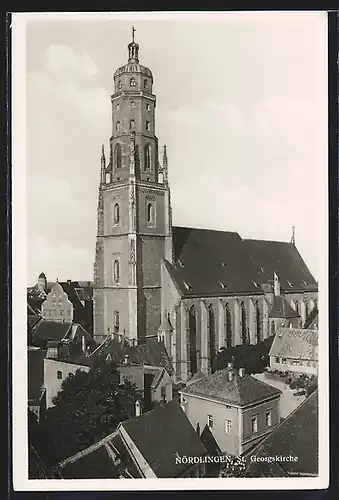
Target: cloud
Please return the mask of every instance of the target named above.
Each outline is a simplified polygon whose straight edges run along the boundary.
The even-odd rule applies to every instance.
[[[91,58],[89,54],[85,52],[78,54],[70,48],[64,45],[52,45],[45,50],[45,68],[51,75],[67,79],[69,78],[73,79],[90,78],[95,76],[98,74],[99,70],[97,66]]]

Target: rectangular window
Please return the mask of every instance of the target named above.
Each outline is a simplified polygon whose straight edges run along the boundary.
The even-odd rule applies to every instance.
[[[272,415],[271,411],[267,411],[265,417],[266,426],[269,427],[272,425]]]
[[[307,366],[310,367],[311,366],[311,362],[309,361],[307,361]]]
[[[207,418],[207,425],[209,428],[213,428],[214,423],[213,418],[213,416],[212,415],[208,415]]]
[[[135,108],[135,102],[133,101],[131,101],[131,107],[134,108]]]
[[[225,432],[226,434],[230,434],[231,432],[231,420],[225,420]]]
[[[253,416],[251,422],[251,432],[254,433],[258,431],[258,416]]]
[[[148,121],[146,121],[146,131],[150,131],[150,122]]]
[[[275,362],[278,363],[280,362],[280,358],[279,357],[275,357]]]
[[[62,376],[62,372],[61,371],[57,371],[57,377],[58,379],[62,379],[63,377]]]
[[[150,105],[148,102],[146,105],[146,110],[149,111],[150,111],[151,107],[150,109]]]
[[[130,121],[130,129],[134,130],[135,128],[135,120],[133,119],[131,120]]]
[[[116,124],[116,131],[120,131],[120,123],[119,120]]]

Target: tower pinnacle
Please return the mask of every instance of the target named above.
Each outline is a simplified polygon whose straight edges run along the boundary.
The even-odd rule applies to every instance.
[[[291,242],[294,246],[295,244],[295,226],[292,227],[292,233]]]
[[[138,57],[139,46],[135,41],[135,29],[133,25],[132,27],[132,42],[128,45],[129,57],[128,61],[131,62],[139,62]]]

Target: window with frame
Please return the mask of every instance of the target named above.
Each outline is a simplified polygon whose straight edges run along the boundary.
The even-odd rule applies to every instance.
[[[135,129],[135,121],[136,120],[132,119],[130,121],[130,129],[133,130]]]
[[[136,80],[133,78],[131,78],[130,81],[130,85],[131,87],[135,87],[136,85]]]
[[[118,203],[117,202],[114,206],[114,224],[117,225],[120,223],[120,208]]]
[[[113,279],[115,283],[118,283],[120,280],[120,267],[119,262],[118,260],[114,260],[113,267]]]
[[[144,88],[148,88],[148,80],[146,79],[144,79]]]
[[[115,165],[117,169],[121,168],[122,162],[122,153],[121,146],[120,144],[116,144],[115,149]]]
[[[287,362],[286,358],[282,358],[282,363],[284,364],[288,363]]]
[[[150,121],[146,121],[146,131],[150,131]]]
[[[116,131],[120,131],[120,121],[117,121],[116,124]]]
[[[232,424],[231,420],[227,420],[226,418],[225,423],[225,434],[230,434],[231,432],[231,424]]]
[[[120,91],[122,87],[122,83],[121,80],[119,80],[118,84],[118,88]]]
[[[152,202],[148,202],[147,204],[146,211],[146,220],[148,225],[154,224],[154,205]]]
[[[62,371],[58,370],[57,373],[57,377],[59,380],[63,378],[62,373]]]
[[[119,331],[120,323],[120,318],[119,311],[114,311],[114,328],[115,332],[117,332]]]
[[[207,425],[209,428],[213,428],[214,424],[213,416],[212,415],[208,415],[207,418]]]
[[[117,111],[121,110],[120,109],[120,103],[117,103],[116,108]]]
[[[271,411],[267,411],[265,415],[265,422],[267,427],[273,426],[272,425],[272,413]]]
[[[146,110],[149,111],[151,110],[150,104],[148,103],[146,103]]]
[[[136,101],[131,101],[131,108],[135,108],[136,107],[135,102]]]
[[[151,167],[151,148],[150,144],[148,144],[145,146],[144,153],[144,168],[145,170],[149,170]]]
[[[280,362],[280,358],[279,357],[275,357],[275,362],[278,363]]]
[[[258,431],[258,416],[256,415],[257,416],[252,416],[251,423],[251,432],[254,433]]]

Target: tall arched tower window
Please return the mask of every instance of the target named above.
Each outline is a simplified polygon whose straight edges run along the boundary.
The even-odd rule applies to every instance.
[[[216,327],[215,315],[214,310],[212,305],[210,305],[208,309],[209,329],[209,349],[210,367],[212,368],[213,365],[215,360],[216,354],[216,330],[215,325]]]
[[[120,280],[120,267],[119,262],[118,260],[114,260],[113,267],[113,279],[115,283],[118,283]]]
[[[117,202],[114,206],[114,224],[119,224],[120,220],[120,208],[118,203]]]
[[[153,205],[152,203],[148,203],[147,206],[147,223],[152,223],[154,219],[154,212]]]
[[[151,168],[151,147],[148,143],[145,147],[144,152],[144,169],[146,170]]]
[[[117,144],[115,148],[115,164],[116,168],[121,168],[122,164],[122,156],[121,145],[119,144]]]
[[[256,338],[257,342],[260,342],[262,339],[262,324],[263,318],[262,311],[258,300],[255,303],[255,311],[256,331]]]
[[[189,343],[188,341],[189,346],[188,353],[190,364],[190,371],[193,376],[197,371],[197,358],[196,335],[196,313],[195,308],[196,307],[192,306],[189,311],[188,315],[189,333]]]
[[[226,342],[226,347],[228,348],[232,346],[232,320],[230,308],[228,303],[226,303],[225,306],[225,326],[226,334],[225,338]]]

